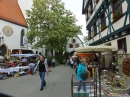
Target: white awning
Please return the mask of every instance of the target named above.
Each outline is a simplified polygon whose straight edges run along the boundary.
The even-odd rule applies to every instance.
[[[90,53],[95,52],[93,53],[103,52],[111,50],[112,50],[116,49],[112,46],[87,46],[85,47],[80,47],[76,49],[76,52],[79,53]]]

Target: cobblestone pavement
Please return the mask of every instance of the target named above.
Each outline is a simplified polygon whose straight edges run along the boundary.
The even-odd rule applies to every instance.
[[[63,65],[59,66],[58,66],[54,68],[52,68],[52,72],[50,72],[48,76],[45,77],[45,79],[47,83],[47,84],[43,91],[40,91],[40,83],[41,83],[38,73],[32,76],[33,75],[28,75],[15,78],[13,77],[3,80],[0,80],[0,91],[1,93],[5,93],[11,95],[15,97],[71,97],[71,78],[72,74],[75,74],[75,70],[70,68],[69,66],[65,66],[65,68]]]

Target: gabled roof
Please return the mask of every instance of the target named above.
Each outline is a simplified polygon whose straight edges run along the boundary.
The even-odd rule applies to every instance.
[[[0,0],[0,19],[2,19],[13,23],[18,24],[22,26],[28,27],[27,24],[26,20],[25,19],[20,8],[18,4],[18,1],[16,0]]]
[[[80,39],[78,35],[76,36],[75,37],[79,39],[83,46],[84,46],[84,44],[82,40]],[[73,37],[69,37],[68,40],[71,38],[75,38]]]

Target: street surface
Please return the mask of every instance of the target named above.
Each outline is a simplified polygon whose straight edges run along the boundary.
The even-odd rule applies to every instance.
[[[0,80],[0,91],[1,93],[5,93],[11,95],[15,97],[71,97],[71,80],[72,74],[75,74],[75,70],[70,68],[69,66],[65,66],[65,68],[63,65],[59,66],[58,66],[54,68],[52,68],[52,72],[50,72],[48,76],[45,77],[45,79],[47,83],[47,84],[43,91],[40,91],[40,87],[41,81],[39,76],[38,73],[32,76],[33,75],[29,75],[18,77],[17,78],[11,77],[9,78],[4,80]]]

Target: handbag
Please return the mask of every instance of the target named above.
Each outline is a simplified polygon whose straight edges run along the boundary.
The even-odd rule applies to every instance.
[[[80,76],[82,80],[85,81],[88,77],[87,73],[85,72],[83,72],[83,74],[82,72]]]
[[[81,75],[82,80],[86,80],[88,77],[87,73],[81,73],[80,77]]]

